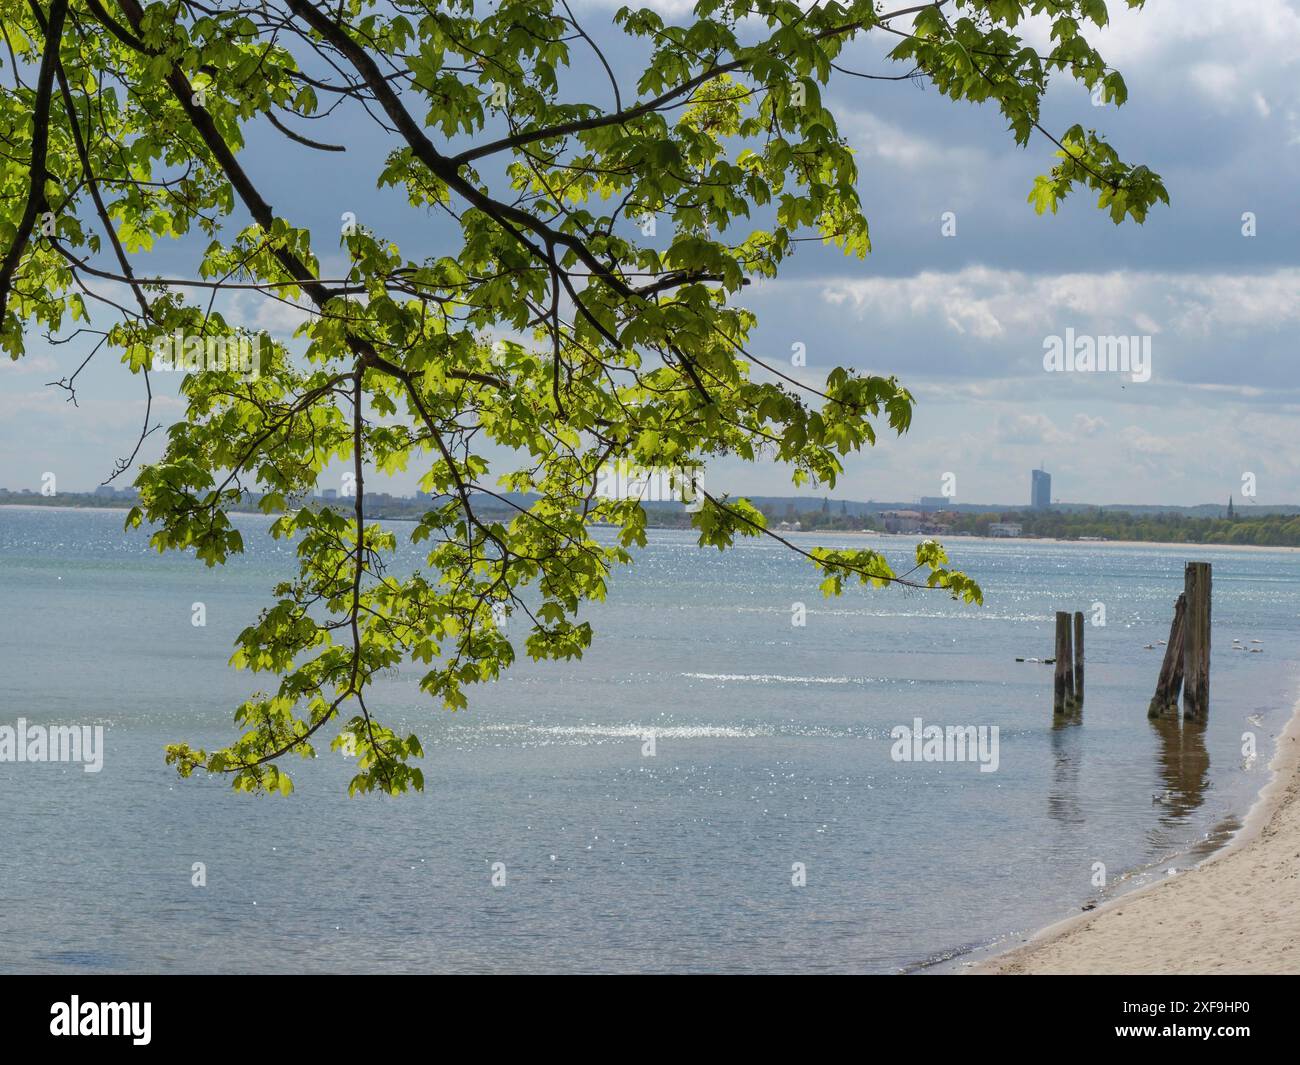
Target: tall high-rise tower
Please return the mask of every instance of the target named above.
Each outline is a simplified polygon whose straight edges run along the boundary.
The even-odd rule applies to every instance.
[[[1031,508],[1036,509],[1046,509],[1050,506],[1051,496],[1051,475],[1042,469],[1033,469],[1031,473]]]

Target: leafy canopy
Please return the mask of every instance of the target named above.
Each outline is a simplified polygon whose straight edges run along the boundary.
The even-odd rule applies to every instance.
[[[811,387],[751,352],[744,285],[774,275],[801,242],[823,242],[859,258],[870,250],[854,157],[822,95],[834,77],[852,91],[866,78],[928,81],[953,100],[996,103],[1019,145],[1039,132],[1055,145],[1057,161],[1029,195],[1040,213],[1083,186],[1118,223],[1167,198],[1156,174],[1125,162],[1092,130],[1049,134],[1038,117],[1049,77],[1069,77],[1120,105],[1126,88],[1082,35],[1108,21],[1103,0],[951,0],[890,9],[864,0],[813,4],[774,0],[701,0],[682,24],[646,8],[579,20],[566,0],[257,2],[0,0],[5,47],[0,53],[0,346],[16,360],[33,337],[94,339],[148,384],[162,338],[232,339],[240,332],[232,294],[304,308],[294,344],[264,343],[256,374],[210,368],[184,377],[185,418],[168,429],[164,455],[137,474],[142,501],[127,524],[151,523],[157,549],[190,549],[211,566],[244,548],[227,514],[249,490],[260,493],[274,535],[296,543],[299,571],[239,638],[233,664],[269,676],[273,686],[235,711],[242,734],[223,750],[167,749],[179,772],[227,773],[242,791],[289,792],[284,755],[311,756],[332,721],[333,745],[359,755],[352,792],[422,788],[420,740],[385,728],[365,699],[373,676],[406,661],[424,663],[423,690],[449,708],[465,707],[467,685],[496,678],[517,654],[502,618],[534,659],[579,657],[593,639],[580,607],[605,596],[610,572],[647,540],[640,500],[597,496],[595,482],[607,465],[695,470],[720,456],[784,463],[795,485],[835,485],[846,457],[909,425],[914,399],[897,379],[838,368]],[[289,203],[269,204],[258,181],[290,165],[317,182],[362,130],[375,184],[405,197],[411,225],[381,233],[364,222],[310,230]],[[938,588],[977,604],[981,590],[928,541],[903,574],[873,550],[805,550],[829,596],[850,583]],[[428,570],[397,576],[387,564],[398,539],[364,513],[367,477],[410,468],[433,498],[409,538],[421,546]],[[775,535],[749,502],[703,491],[692,518],[701,546],[724,549],[739,536]],[[357,490],[348,510],[301,505],[330,463],[350,464]],[[854,70],[844,50],[868,37],[887,42],[893,63],[882,72]],[[148,268],[162,240],[196,261],[183,277]],[[1051,50],[1031,49],[1017,32],[1030,16],[1051,22]],[[419,246],[433,219],[456,236],[434,255]],[[321,271],[322,254],[347,261],[336,278]],[[508,520],[483,514],[484,498],[510,507]],[[592,538],[594,522],[616,527],[612,545]],[[628,55],[642,67],[630,85]]]

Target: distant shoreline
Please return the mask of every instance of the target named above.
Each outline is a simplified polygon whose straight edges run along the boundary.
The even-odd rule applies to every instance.
[[[993,537],[968,534],[926,537],[913,533],[893,533],[877,530],[780,530],[782,535],[827,539],[839,536],[869,536],[915,544],[925,539],[938,539],[948,550],[964,541],[1008,543],[1027,543],[1093,547],[1147,547],[1173,549],[1184,548],[1202,550],[1259,552],[1298,552],[1300,546],[1282,545],[1205,543],[1190,541],[1163,541],[1100,539],[1067,539],[1029,536],[1011,537]],[[132,505],[79,506],[73,505],[0,502],[0,506],[19,510],[100,511],[126,513],[132,509]],[[419,521],[418,517],[401,515],[389,517],[379,513],[370,513],[370,518],[381,521]],[[230,514],[272,517],[284,512],[268,514],[259,510],[226,510]],[[689,527],[647,525],[648,530],[690,532]]]
[[[1025,542],[1044,543],[1076,546],[1188,548],[1233,551],[1278,551],[1293,552],[1300,551],[1300,547],[1285,545],[1229,544],[1180,541],[1113,540],[1109,539],[1091,540],[1066,539],[1043,537],[1001,537],[957,536],[944,539],[945,548],[964,540],[992,541],[1003,542],[1021,540]]]
[[[964,541],[1013,544],[1018,543],[1050,544],[1077,547],[1120,547],[1193,548],[1207,550],[1269,552],[1300,552],[1300,547],[1287,545],[1228,544],[1181,541],[1160,541],[1105,539],[1089,540],[1026,536],[1016,537],[995,537],[974,535],[924,536],[914,533],[893,533],[871,530],[835,530],[826,532],[798,530],[782,532],[784,536],[826,537],[831,536],[870,536],[910,543],[919,543],[926,539],[937,539],[949,550]]]

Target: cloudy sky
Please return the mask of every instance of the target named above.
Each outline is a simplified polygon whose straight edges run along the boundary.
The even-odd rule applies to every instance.
[[[1300,399],[1300,0],[1150,0],[1142,12],[1112,4],[1113,25],[1091,38],[1129,85],[1125,107],[1094,107],[1085,89],[1060,82],[1048,98],[1043,124],[1058,133],[1076,122],[1104,131],[1125,160],[1146,163],[1164,177],[1173,204],[1155,208],[1144,226],[1116,226],[1082,194],[1053,216],[1036,216],[1026,200],[1034,176],[1051,166],[1052,145],[1041,139],[1017,148],[995,107],[956,104],[912,83],[840,78],[825,96],[857,153],[874,251],[864,262],[806,245],[779,279],[745,292],[761,318],[755,350],[787,362],[794,344],[806,346],[808,379],[820,379],[836,364],[898,375],[919,400],[912,431],[852,460],[835,498],[906,500],[939,493],[944,474],[954,474],[958,502],[1026,502],[1030,468],[1042,462],[1054,476],[1053,495],[1068,502],[1192,504],[1241,496],[1243,475],[1255,474],[1258,503],[1300,503],[1300,466],[1294,459]],[[0,487],[36,487],[44,471],[57,471],[61,491],[89,490],[109,473],[114,456],[129,453],[144,409],[140,384],[107,356],[83,374],[77,409],[46,383],[74,370],[78,353],[36,344],[20,363],[0,365]],[[255,155],[255,133],[247,163],[275,205],[299,224],[332,226],[343,210],[367,210],[381,232],[389,211],[397,229],[400,206],[373,193],[373,154],[362,152],[288,159],[270,167]],[[1151,380],[1118,373],[1048,373],[1042,367],[1045,337],[1078,335],[1151,337]],[[794,494],[782,469],[727,463],[710,469],[710,487],[739,493]],[[618,4],[589,0],[574,9],[603,45],[616,37],[610,19]],[[882,45],[864,41],[844,61],[855,69],[889,72]],[[173,381],[155,374],[163,393],[154,412],[165,424],[181,417]],[[293,326],[287,317],[249,308],[250,325],[280,332]],[[592,78],[587,96],[576,82],[571,98],[602,102],[610,87]],[[159,256],[159,271],[191,261],[176,248]],[[1254,215],[1256,236],[1242,235],[1245,213]],[[670,0],[658,7],[678,15],[690,6]],[[955,217],[955,236],[943,235],[947,212]],[[354,140],[363,150],[372,133],[357,129]],[[412,490],[414,474],[391,488]]]

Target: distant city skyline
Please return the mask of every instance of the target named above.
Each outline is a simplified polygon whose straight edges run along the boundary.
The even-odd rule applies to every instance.
[[[974,500],[961,502],[944,497],[856,498],[820,493],[777,495],[753,493],[750,498],[767,506],[777,502],[793,513],[809,513],[834,507],[838,513],[848,513],[848,507],[858,508],[855,512],[882,512],[889,509],[916,510],[922,513],[945,511],[988,511],[1015,512],[1044,509],[1008,500]],[[1193,504],[1173,504],[1157,500],[1140,503],[1110,502],[1103,503],[1069,500],[1053,501],[1048,509],[1071,510],[1103,509],[1117,511],[1170,511],[1217,510],[1229,517],[1300,510],[1300,503],[1248,504],[1243,512],[1230,497],[1227,503],[1204,501]],[[43,493],[39,487],[11,488],[0,484],[0,504],[28,497],[47,499],[55,506],[58,497],[110,499],[117,501],[136,500],[139,494],[132,487],[100,486],[90,491],[61,489],[53,494]],[[369,488],[365,492],[366,499],[408,501],[430,498],[426,492],[394,492]],[[336,502],[350,498],[349,494],[333,488],[318,488],[311,498],[317,501]],[[499,497],[470,493],[482,497],[484,504],[493,506]],[[654,506],[673,505],[671,501],[648,499],[647,504]],[[523,499],[519,493],[501,493],[506,498]],[[259,498],[260,493],[244,493],[251,499]]]

